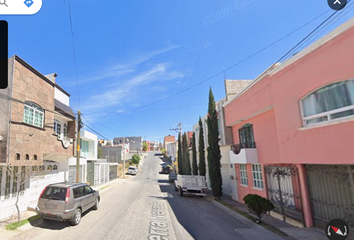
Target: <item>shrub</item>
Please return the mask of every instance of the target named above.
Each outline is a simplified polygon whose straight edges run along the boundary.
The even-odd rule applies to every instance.
[[[139,155],[135,154],[132,156],[132,158],[131,162],[136,165],[138,165],[140,161],[140,159],[141,159]]]
[[[248,208],[251,213],[255,214],[258,218],[259,219],[258,222],[260,222],[263,215],[270,211],[274,209],[274,206],[271,201],[256,194],[247,194],[243,199]]]

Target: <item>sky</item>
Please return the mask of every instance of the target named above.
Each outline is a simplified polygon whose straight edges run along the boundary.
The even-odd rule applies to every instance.
[[[110,139],[123,136],[142,136],[144,140],[163,142],[163,136],[178,134],[170,129],[181,123],[183,131],[191,131],[193,126],[198,122],[199,116],[205,116],[207,112],[209,87],[211,87],[217,101],[225,97],[224,79],[254,79],[281,57],[325,19],[335,11],[328,7],[327,0],[290,0],[286,1],[274,0],[193,0],[167,1],[163,0],[147,1],[139,0],[119,1],[115,0],[95,1],[43,0],[42,8],[37,14],[28,16],[1,16],[0,19],[9,21],[9,56],[18,55],[36,69],[43,74],[57,73],[56,83],[70,93],[70,106],[76,113],[79,109],[83,115],[83,122],[101,135],[97,137]],[[349,2],[345,9],[322,30],[316,33],[302,48],[323,36],[353,16],[353,6]],[[273,43],[273,45],[257,55],[253,54]],[[287,37],[283,37],[307,23],[308,24]],[[227,68],[249,57],[250,58],[230,69]],[[209,79],[195,87],[191,87],[204,79]]]

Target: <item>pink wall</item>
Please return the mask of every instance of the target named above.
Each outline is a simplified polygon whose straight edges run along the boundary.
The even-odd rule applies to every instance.
[[[254,136],[258,153],[259,162],[265,164],[263,163],[267,163],[282,162],[279,158],[279,153],[277,135],[276,130],[274,110],[272,109],[255,117],[238,124],[234,125],[232,128],[232,132],[234,137],[233,139],[235,144],[239,143],[239,136],[238,129],[247,123],[253,124],[253,128]]]
[[[284,163],[304,163],[308,164],[312,163],[337,164],[353,164],[354,149],[353,145],[354,141],[354,121],[347,122],[333,125],[325,125],[320,127],[304,130],[299,130],[302,126],[301,114],[299,106],[299,100],[314,90],[325,85],[336,82],[354,78],[354,70],[353,66],[354,54],[354,27],[304,57],[300,60],[294,63],[272,76],[272,94],[273,98],[281,161]]]
[[[231,125],[235,122],[256,113],[269,106],[273,105],[274,109],[233,126],[234,142],[238,144],[238,129],[246,123],[253,123],[255,139],[260,162],[265,163],[341,164],[353,164],[354,148],[354,118],[344,123],[336,124],[329,124],[319,127],[304,130],[300,130],[302,126],[301,112],[299,104],[300,99],[316,89],[328,84],[354,78],[354,69],[352,65],[354,58],[354,27],[329,42],[273,75],[267,75],[240,96],[225,107],[225,115],[226,125]]]
[[[236,121],[246,117],[259,111],[267,107],[272,104],[272,99],[270,85],[270,79],[267,75],[265,78],[260,81],[256,83],[249,89],[240,96],[225,107],[225,119],[226,125],[230,125]]]
[[[256,194],[263,197],[267,197],[267,194],[265,190],[265,184],[263,190],[253,188],[252,166],[251,164],[247,164],[247,170],[248,182],[248,186],[240,185],[241,181],[239,164],[235,164],[235,169],[237,178],[238,186],[238,196],[239,202],[244,203],[243,199],[246,195],[251,194]],[[262,174],[263,180],[264,180],[264,173],[262,170]],[[264,181],[263,181],[263,182],[264,185]]]

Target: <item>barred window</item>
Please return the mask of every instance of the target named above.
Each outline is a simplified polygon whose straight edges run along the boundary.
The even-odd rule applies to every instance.
[[[245,164],[240,164],[240,171],[241,185],[249,186],[248,185],[247,169],[247,165]]]
[[[259,164],[252,164],[252,168],[253,182],[253,187],[261,189],[263,189],[263,183],[262,174],[261,165]]]

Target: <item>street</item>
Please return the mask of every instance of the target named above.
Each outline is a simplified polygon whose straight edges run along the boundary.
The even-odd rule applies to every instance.
[[[248,240],[253,239],[269,239],[276,240],[281,238],[273,233],[241,217],[235,217],[204,198],[186,196],[181,198],[174,190],[173,185],[168,183],[168,175],[159,174],[161,159],[150,152],[139,170],[138,174],[126,180],[121,180],[100,191],[101,195],[100,208],[96,211],[92,210],[83,215],[81,222],[78,226],[73,227],[67,222],[56,222],[50,221],[44,222],[40,219],[35,221],[30,229],[22,232],[12,239],[120,239],[162,239],[166,240],[181,239],[225,240],[230,239]]]

